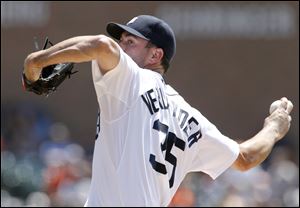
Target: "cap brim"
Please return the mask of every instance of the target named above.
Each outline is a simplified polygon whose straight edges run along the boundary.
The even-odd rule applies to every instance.
[[[136,30],[129,27],[128,26],[116,23],[108,23],[106,29],[109,35],[118,40],[120,39],[121,35],[124,31],[127,31],[129,33],[144,39],[148,40],[150,40]]]

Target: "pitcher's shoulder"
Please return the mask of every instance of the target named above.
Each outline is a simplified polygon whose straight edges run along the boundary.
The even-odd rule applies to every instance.
[[[166,85],[166,94],[169,96],[180,96],[178,92],[172,87],[170,85]]]

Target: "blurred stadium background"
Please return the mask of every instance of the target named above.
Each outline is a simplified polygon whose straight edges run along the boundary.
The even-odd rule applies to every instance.
[[[56,43],[73,36],[106,33],[105,28],[107,23],[111,21],[123,23],[140,14],[151,14],[162,18],[172,26],[177,36],[177,52],[166,80],[192,105],[198,109],[226,135],[239,141],[249,138],[262,128],[264,119],[268,114],[269,105],[275,100],[285,96],[292,100],[294,106],[292,126],[285,139],[277,143],[270,157],[260,166],[245,173],[228,170],[215,181],[201,173],[192,173],[187,176],[169,206],[299,206],[299,1],[241,2],[237,1],[221,2],[208,1],[196,2],[192,1],[121,2],[59,2],[43,1],[25,2],[1,1],[1,206],[83,206],[90,183],[92,154],[96,128],[97,104],[91,76],[90,63],[76,64],[76,69],[81,70],[70,80],[66,80],[59,90],[47,98],[23,91],[21,83],[21,76],[23,61],[29,53],[35,50],[33,41],[35,36],[41,46],[46,36]]]

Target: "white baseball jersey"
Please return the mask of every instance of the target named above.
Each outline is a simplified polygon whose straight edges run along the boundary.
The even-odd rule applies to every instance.
[[[140,68],[131,58],[120,49],[120,61],[114,69],[102,75],[96,61],[92,61],[92,74],[100,110],[99,131],[96,138],[94,151],[91,186],[85,206],[168,206],[177,189],[187,173],[194,171],[201,171],[207,173],[214,179],[229,167],[235,160],[239,153],[239,147],[236,142],[221,134],[216,127],[212,124],[198,111],[190,106],[176,91],[166,84],[160,74],[149,70]]]

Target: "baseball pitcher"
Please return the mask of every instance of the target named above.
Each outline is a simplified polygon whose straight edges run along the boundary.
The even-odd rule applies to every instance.
[[[40,81],[45,67],[68,63],[91,62],[93,81],[99,106],[99,111],[97,125],[97,134],[95,142],[91,185],[85,206],[168,206],[177,189],[188,172],[201,171],[209,175],[214,179],[230,167],[245,171],[262,163],[270,153],[275,143],[284,137],[289,130],[293,105],[287,98],[283,97],[277,107],[265,120],[262,129],[253,137],[240,144],[224,135],[206,118],[196,109],[191,106],[170,86],[165,83],[163,75],[167,72],[176,50],[175,36],[169,25],[161,19],[148,15],[141,15],[132,19],[126,25],[110,22],[106,29],[111,38],[105,35],[83,36],[71,38],[54,45],[49,48],[32,53],[25,59],[23,80],[26,84],[25,88],[30,90],[35,83]],[[46,85],[42,85],[34,88],[42,88]]]

